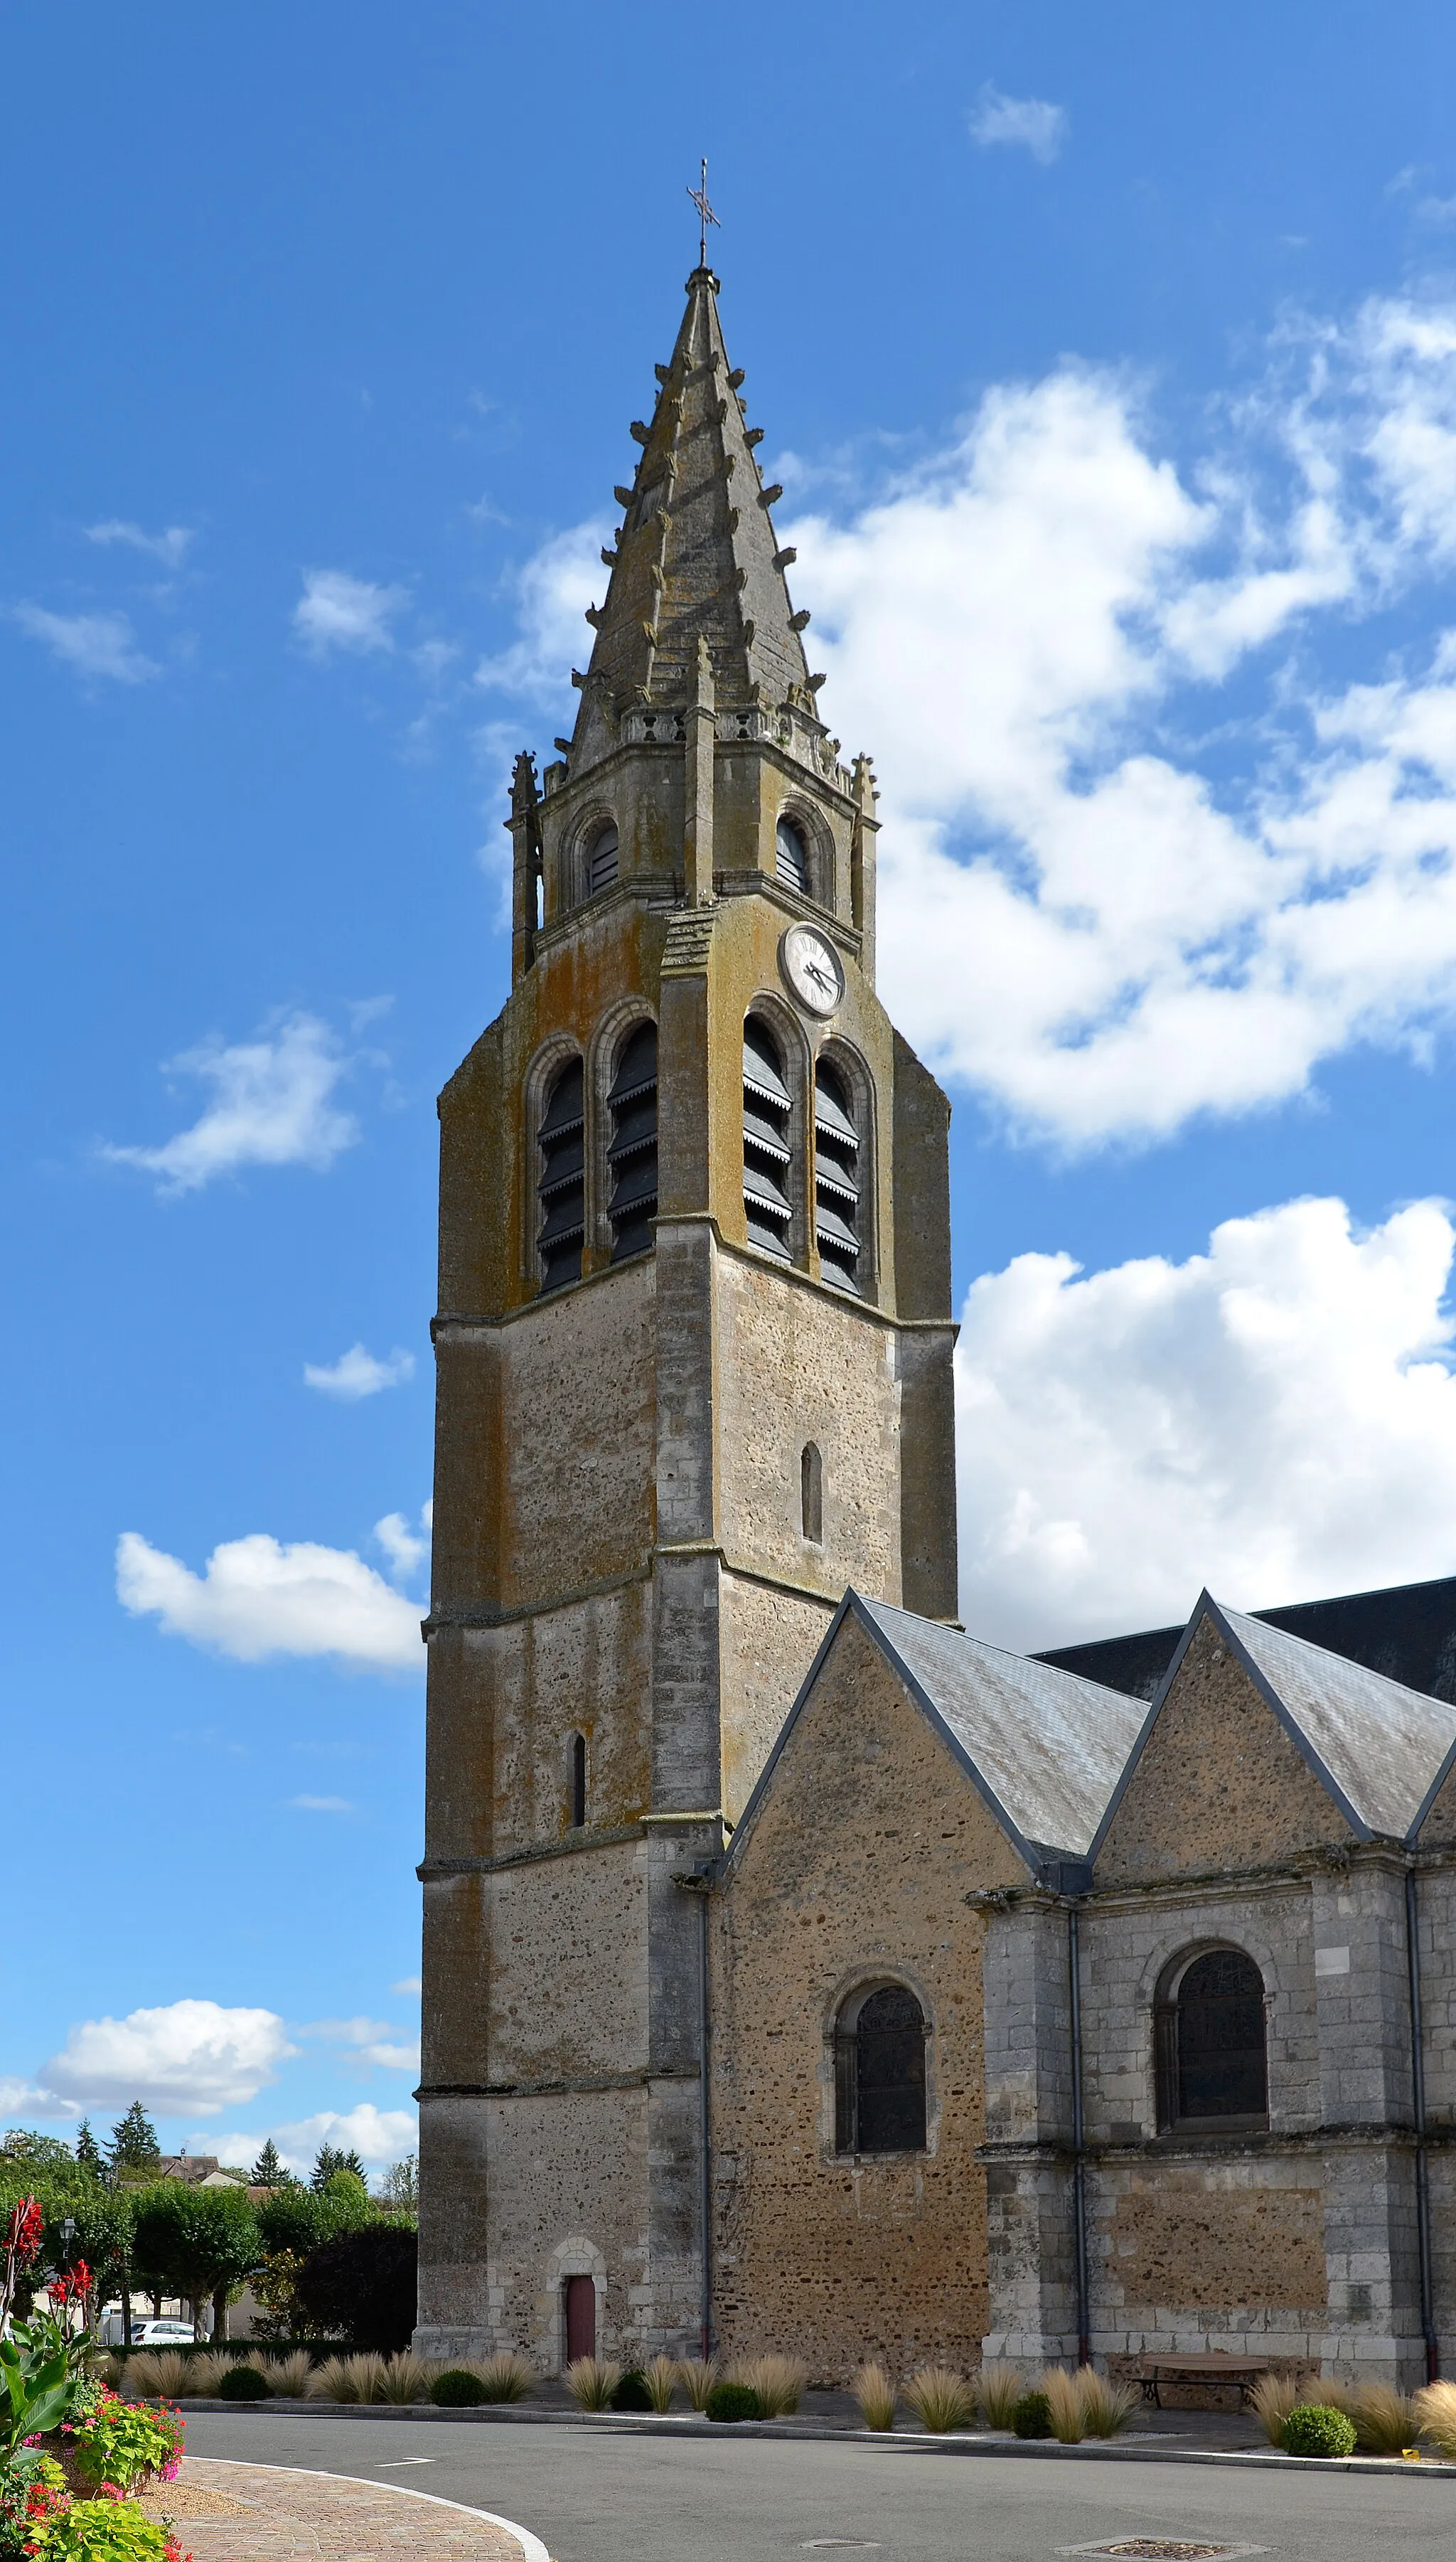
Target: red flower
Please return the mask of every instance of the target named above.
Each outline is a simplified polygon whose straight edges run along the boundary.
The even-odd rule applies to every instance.
[[[44,2226],[44,2210],[36,2198],[24,2198],[17,2202],[9,2217],[4,2238],[4,2250],[22,2266],[29,2265],[40,2249]]]

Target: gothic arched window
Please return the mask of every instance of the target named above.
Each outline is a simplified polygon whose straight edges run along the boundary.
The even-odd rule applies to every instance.
[[[618,880],[620,857],[620,837],[616,824],[609,821],[600,828],[591,841],[586,861],[586,888],[588,897],[594,896]]]
[[[816,1229],[822,1279],[857,1295],[859,1287],[860,1221],[859,1140],[854,1118],[852,1097],[846,1077],[831,1064],[821,1061],[815,1068],[815,1116]]]
[[[1167,1971],[1155,2014],[1159,2121],[1161,2130],[1243,2127],[1267,2121],[1267,2066],[1263,1977],[1254,1961],[1241,1950],[1221,1946],[1176,1962]]]
[[[841,2013],[835,2036],[835,2150],[840,2154],[920,2152],[926,2148],[926,2022],[916,1995],[902,1984],[888,1984],[863,1995],[853,1995]]]
[[[777,1042],[765,1023],[751,1015],[744,1025],[744,1155],[743,1190],[749,1242],[789,1262],[793,1210],[790,1190],[792,1100]]]
[[[777,879],[802,893],[808,894],[810,884],[810,858],[805,834],[795,821],[781,816],[776,830],[775,867]]]
[[[551,1087],[538,1133],[540,1156],[538,1194],[541,1219],[537,1242],[543,1293],[581,1277],[585,1227],[584,1068],[579,1058],[562,1067]]]
[[[648,1250],[653,1242],[652,1224],[657,1207],[657,1031],[649,1021],[635,1029],[622,1049],[608,1100],[612,1123],[608,1152],[611,1187],[608,1211],[612,1232],[611,1260],[618,1262]]]
[[[801,1459],[801,1502],[802,1532],[805,1539],[815,1544],[822,1544],[822,1459],[818,1446],[811,1441],[804,1446]]]

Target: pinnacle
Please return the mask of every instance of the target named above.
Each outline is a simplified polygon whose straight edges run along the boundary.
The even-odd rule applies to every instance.
[[[794,611],[784,575],[795,554],[778,546],[768,511],[781,489],[765,488],[754,454],[762,432],[747,428],[738,390],[744,375],[729,368],[717,311],[717,279],[701,266],[687,281],[687,304],[670,363],[656,368],[659,387],[650,422],[633,421],[631,433],[642,449],[633,485],[615,490],[625,511],[622,529],[602,557],[610,572],[605,600],[588,615],[595,637],[574,743],[575,761],[593,763],[615,743],[617,716],[631,706],[682,707],[692,694],[700,641],[707,643],[718,704],[725,708],[778,707],[793,697],[813,717],[814,699],[801,635],[810,616]]]

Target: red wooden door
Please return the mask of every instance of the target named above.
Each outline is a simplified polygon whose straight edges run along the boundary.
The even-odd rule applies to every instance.
[[[589,2276],[573,2276],[565,2282],[566,2358],[568,2365],[580,2357],[596,2355],[596,2291],[594,2280]]]

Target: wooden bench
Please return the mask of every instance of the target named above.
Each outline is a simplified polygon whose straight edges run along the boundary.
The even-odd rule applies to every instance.
[[[1162,2410],[1161,2385],[1165,2382],[1223,2382],[1239,2384],[1241,2405],[1249,2405],[1256,2380],[1270,2371],[1272,2360],[1266,2356],[1238,2356],[1227,2351],[1148,2356],[1135,2362],[1132,2371],[1141,2386],[1143,2398]]]

